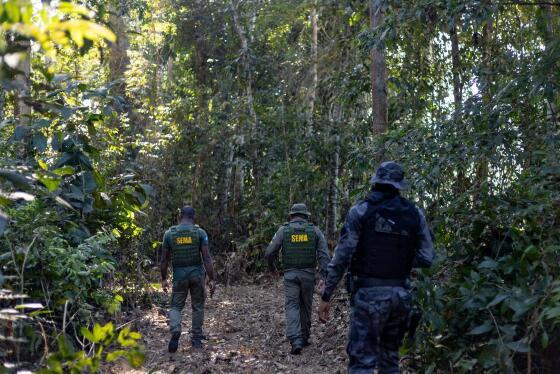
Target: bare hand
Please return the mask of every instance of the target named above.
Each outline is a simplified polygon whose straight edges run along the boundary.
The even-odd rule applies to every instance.
[[[325,281],[326,280],[322,279],[319,281],[318,288],[318,294],[321,295],[323,294],[325,287]]]
[[[329,318],[329,314],[331,305],[330,302],[326,302],[322,300],[321,300],[319,308],[319,319],[322,323],[326,323],[327,322]]]
[[[212,298],[215,292],[216,286],[215,281],[211,280],[208,282],[210,298]]]
[[[162,283],[162,290],[166,293],[168,293],[169,287],[169,285],[168,280],[163,280]]]

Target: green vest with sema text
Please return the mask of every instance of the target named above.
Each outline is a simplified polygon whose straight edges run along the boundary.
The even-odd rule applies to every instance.
[[[298,223],[292,222],[284,225],[284,232],[282,248],[282,261],[284,269],[302,269],[315,268],[316,262],[316,246],[317,238],[313,224],[309,223]]]
[[[200,243],[199,230],[198,226],[194,226],[187,228],[176,226],[170,228],[172,263],[173,268],[193,266],[199,266],[202,264],[200,252]]]

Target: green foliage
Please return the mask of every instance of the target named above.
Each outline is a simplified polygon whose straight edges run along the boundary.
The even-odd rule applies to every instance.
[[[151,187],[137,182],[133,173],[123,167],[122,158],[127,151],[123,143],[123,128],[114,125],[125,121],[123,97],[113,92],[116,82],[105,83],[93,75],[87,80],[74,69],[82,56],[91,56],[105,48],[107,42],[116,42],[115,36],[107,27],[100,24],[94,11],[76,3],[62,2],[53,5],[9,0],[0,3],[0,87],[0,209],[0,266],[7,280],[4,286],[9,293],[19,295],[8,299],[4,306],[23,313],[14,314],[15,328],[8,330],[7,339],[22,346],[0,344],[6,354],[2,361],[26,360],[40,362],[42,353],[60,331],[77,333],[78,326],[106,318],[106,313],[117,315],[124,301],[124,292],[117,293],[112,289],[118,258],[115,253],[119,243],[139,235],[141,230],[136,221],[138,215],[147,205]],[[62,367],[77,372],[87,367],[91,370],[98,366],[101,352],[92,357],[62,349],[73,343],[69,340],[61,343],[60,360],[77,360],[75,364],[61,362]],[[119,348],[137,346],[126,339],[138,339],[136,335],[125,328],[119,336]],[[134,350],[130,352],[112,353],[111,360],[124,355],[137,365],[140,356]],[[115,339],[111,335],[95,343],[107,346]],[[24,67],[26,63],[32,66],[31,75],[27,76]],[[41,303],[40,310],[28,312]]]
[[[386,15],[383,26],[370,30],[368,2],[312,2],[260,1],[198,3],[186,8],[174,8],[150,21],[173,26],[158,28],[157,41],[140,36],[132,39],[133,58],[130,72],[139,82],[167,63],[160,86],[130,86],[144,96],[135,103],[145,113],[152,113],[147,134],[163,134],[141,158],[146,164],[145,172],[156,191],[157,204],[150,209],[155,217],[145,235],[154,243],[174,218],[172,211],[186,201],[199,207],[199,223],[206,228],[216,251],[227,250],[227,266],[240,257],[240,272],[259,269],[259,256],[293,202],[305,201],[311,209],[314,219],[326,231],[331,243],[337,238],[331,220],[339,228],[347,208],[367,191],[367,180],[380,159],[394,159],[404,164],[412,190],[406,194],[426,209],[438,240],[438,263],[433,270],[420,276],[417,287],[425,313],[425,325],[410,353],[417,371],[527,371],[527,361],[536,369],[549,370],[555,354],[548,343],[557,337],[556,280],[560,274],[555,254],[559,234],[553,223],[558,221],[558,108],[560,104],[558,10],[555,6],[471,1],[390,1],[381,2]],[[371,136],[370,49],[385,48],[388,69],[389,129],[382,137]],[[317,10],[319,27],[317,51],[318,81],[313,85],[312,10]],[[452,57],[452,32],[457,36],[458,59]],[[161,163],[174,163],[173,171],[160,170]],[[150,66],[143,73],[137,66]]]
[[[0,3],[0,46],[2,90],[0,97],[0,241],[9,247],[0,256],[7,287],[44,303],[44,314],[30,315],[28,326],[44,322],[58,332],[64,323],[64,313],[77,314],[69,329],[101,319],[100,306],[112,314],[149,296],[144,292],[164,229],[175,223],[177,206],[191,202],[198,210],[198,221],[210,235],[212,250],[226,259],[225,277],[263,269],[262,252],[293,202],[305,202],[333,246],[347,208],[368,191],[367,181],[380,159],[394,159],[404,164],[412,189],[407,194],[427,211],[438,241],[438,262],[433,270],[418,275],[417,286],[425,324],[409,351],[415,371],[510,372],[553,368],[559,320],[558,216],[560,75],[559,7],[533,3],[425,0],[381,2],[386,21],[376,30],[370,29],[368,1],[217,1],[182,4],[148,1],[119,4],[96,2],[94,11],[72,3],[36,4],[36,22],[31,22],[33,10],[31,2],[10,0]],[[372,47],[384,49],[388,70],[389,130],[382,136],[372,135],[370,68]],[[28,39],[40,48],[33,53],[29,90],[22,89],[22,65]],[[68,370],[83,359],[94,366],[93,358],[73,353],[60,358]],[[318,38],[314,45],[312,14],[317,14]],[[20,114],[22,103],[30,107],[30,114]],[[99,23],[111,24],[119,40],[112,33]]]
[[[49,374],[68,373],[99,372],[100,364],[104,362],[112,362],[120,358],[125,358],[133,368],[139,368],[142,364],[144,360],[144,355],[137,341],[142,338],[139,333],[131,331],[129,326],[124,327],[118,333],[111,322],[102,326],[96,323],[91,330],[84,327],[81,328],[81,334],[88,342],[92,344],[92,354],[88,355],[84,350],[76,351],[72,345],[63,335],[58,338],[58,352],[49,356],[47,368],[39,370],[39,373]]]

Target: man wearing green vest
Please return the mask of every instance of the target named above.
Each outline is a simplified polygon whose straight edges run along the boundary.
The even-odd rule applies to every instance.
[[[282,267],[284,272],[285,304],[287,336],[291,344],[291,353],[296,355],[301,353],[302,348],[309,345],[312,303],[315,284],[315,270],[317,262],[319,263],[321,280],[322,285],[327,273],[327,267],[330,261],[326,240],[320,229],[308,221],[310,214],[305,204],[300,203],[293,205],[289,213],[289,222],[279,228],[265,252],[265,257],[272,272],[278,273],[275,263],[278,253],[282,248]]]
[[[167,276],[170,261],[173,268],[173,283],[169,316],[169,321],[171,336],[168,348],[169,353],[176,353],[178,346],[178,342],[181,335],[181,325],[182,313],[189,291],[191,295],[192,313],[191,341],[194,348],[201,348],[203,335],[202,330],[204,315],[205,291],[205,274],[208,273],[210,294],[211,297],[215,290],[215,277],[212,259],[210,255],[208,237],[205,231],[198,226],[194,224],[195,210],[190,206],[185,206],[180,211],[180,225],[173,226],[165,232],[163,240],[163,249],[161,265],[162,287],[165,293],[169,287]]]

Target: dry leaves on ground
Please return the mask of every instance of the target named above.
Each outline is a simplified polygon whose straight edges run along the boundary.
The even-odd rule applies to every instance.
[[[139,312],[136,328],[142,333],[146,351],[146,359],[142,370],[131,370],[122,361],[108,370],[115,373],[257,373],[341,373],[346,371],[346,363],[347,357],[345,351],[348,323],[348,305],[343,299],[335,301],[332,310],[331,319],[325,326],[317,321],[318,298],[315,294],[312,333],[312,345],[304,350],[300,356],[289,355],[289,344],[285,337],[284,296],[282,280],[272,282],[219,288],[213,299],[207,299],[204,330],[207,340],[204,349],[193,349],[190,345],[189,333],[191,316],[190,303],[184,309],[183,328],[179,349],[175,354],[166,353],[169,336],[167,325],[167,307],[162,306]]]

